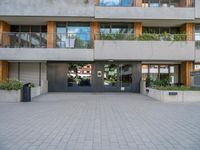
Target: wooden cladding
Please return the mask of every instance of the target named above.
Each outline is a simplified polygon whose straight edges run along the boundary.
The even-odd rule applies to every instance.
[[[193,23],[187,23],[183,25],[182,25],[180,29],[181,29],[181,32],[186,34],[187,36],[187,41],[192,41],[193,39]]]
[[[141,22],[137,22],[137,24],[136,22],[134,26],[135,32],[135,37],[138,38],[141,34],[142,36],[142,23]]]
[[[193,62],[189,61],[185,62],[183,62],[182,61],[180,70],[181,74],[181,82],[185,84],[183,85],[190,86],[191,84],[191,73],[193,70]]]
[[[0,63],[0,82],[5,81],[7,81],[8,77],[8,62],[6,61],[1,60]]]
[[[10,32],[10,25],[9,25],[5,22],[4,21],[0,21],[0,46],[1,44],[4,48],[5,47],[10,43],[10,39],[8,35],[7,36],[6,32]]]
[[[98,22],[94,22],[92,23],[91,24],[91,48],[94,48],[94,43],[95,37],[100,31],[100,24]]]
[[[138,7],[142,7],[142,0],[135,0],[135,6]]]
[[[55,35],[56,31],[56,22],[52,21],[49,21],[47,25],[47,48],[52,48],[56,47],[56,33]]]

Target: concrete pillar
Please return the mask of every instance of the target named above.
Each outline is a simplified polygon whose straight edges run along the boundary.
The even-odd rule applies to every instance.
[[[189,61],[185,61],[187,62],[182,62],[181,65],[180,72],[181,82],[185,84],[183,85],[190,86],[191,84],[191,73],[193,70],[193,62]]]
[[[94,42],[95,38],[98,38],[98,35],[97,35],[100,31],[100,24],[97,22],[92,22],[91,25],[91,48],[94,48]]]
[[[47,48],[55,48],[56,46],[56,22],[52,21],[49,21],[47,24]]]
[[[137,38],[141,37],[139,36],[142,35],[142,23],[140,22],[136,22],[134,26],[135,33],[135,37]]]

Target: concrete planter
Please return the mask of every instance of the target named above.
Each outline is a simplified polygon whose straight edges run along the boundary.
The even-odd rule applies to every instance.
[[[37,96],[41,95],[41,88],[42,87],[39,86],[31,88],[31,98],[33,98]]]
[[[7,90],[0,90],[0,102],[21,102],[21,90],[16,90],[18,91],[14,90],[9,91]]]
[[[146,89],[147,96],[151,97],[157,100],[165,102],[200,102],[200,91],[175,91],[159,90],[150,88],[146,88],[147,90]]]

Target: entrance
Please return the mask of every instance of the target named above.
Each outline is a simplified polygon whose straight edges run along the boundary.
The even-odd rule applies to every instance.
[[[98,92],[133,92],[138,93],[140,90],[141,66],[141,62],[118,62],[114,63],[108,62],[91,62],[93,63],[87,62],[48,62],[47,73],[48,82],[48,86],[49,92],[93,92],[91,91]]]
[[[131,91],[132,83],[132,77],[133,73],[132,65],[130,64],[105,64],[104,67],[104,85],[105,91],[125,91],[123,92],[127,91]]]

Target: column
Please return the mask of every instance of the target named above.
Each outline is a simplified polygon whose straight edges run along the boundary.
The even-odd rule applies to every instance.
[[[47,48],[55,48],[56,46],[56,22],[52,21],[49,21],[47,24]]]
[[[91,25],[91,48],[94,48],[94,43],[96,37],[98,39],[99,38],[98,35],[100,30],[100,26],[98,22],[92,22]]]
[[[135,36],[137,38],[139,38],[142,34],[142,23],[141,22],[137,22],[134,24]]]

